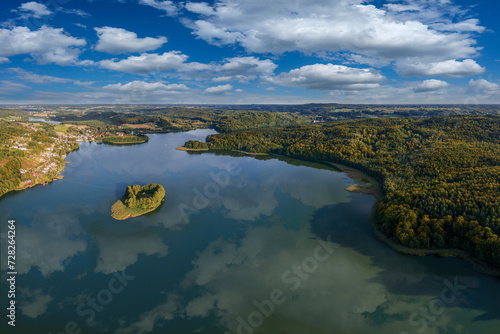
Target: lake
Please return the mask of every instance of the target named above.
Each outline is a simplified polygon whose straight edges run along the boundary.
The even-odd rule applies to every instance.
[[[375,200],[372,196],[345,191],[355,182],[345,174],[322,165],[272,157],[256,157],[177,151],[176,147],[191,139],[203,140],[213,130],[197,130],[192,132],[148,135],[151,140],[145,144],[129,146],[111,146],[83,142],[79,150],[69,154],[63,180],[6,195],[0,199],[0,218],[2,222],[2,280],[1,285],[2,333],[163,333],[287,333],[294,334],[339,333],[443,333],[494,333],[500,330],[500,280],[474,271],[466,262],[451,258],[407,256],[397,253],[376,238],[368,220]],[[121,197],[128,185],[158,183],[166,188],[166,200],[161,207],[146,215],[121,221],[114,220],[110,215],[111,205]],[[16,220],[16,328],[8,326],[5,311],[7,307],[7,222],[10,218]]]
[[[40,122],[52,124],[61,124],[61,122],[57,121],[46,120],[41,118],[29,118],[28,122]]]

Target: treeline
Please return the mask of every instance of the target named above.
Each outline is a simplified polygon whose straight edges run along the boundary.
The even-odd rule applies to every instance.
[[[17,150],[11,150],[7,147],[12,144],[11,139],[20,138],[26,133],[26,129],[20,124],[8,122],[0,120],[0,143],[3,144],[0,148],[0,160],[2,163],[0,169],[0,196],[1,196],[8,192],[17,188],[21,181],[19,170],[21,167],[21,159],[27,154],[23,151]]]
[[[109,136],[102,138],[102,142],[106,144],[117,144],[136,143],[143,143],[149,141],[149,137],[145,135],[127,135],[125,136]]]
[[[306,160],[339,162],[358,168],[378,178],[383,184],[384,196],[377,210],[377,222],[384,233],[402,245],[414,248],[432,249],[455,248],[465,250],[477,258],[500,268],[500,184],[500,116],[453,116],[422,119],[412,119],[408,118],[349,121],[291,128],[277,128],[239,132],[209,136],[206,143],[191,141],[186,143],[187,148],[208,148],[212,150],[242,150],[251,152],[274,153]]]
[[[54,119],[66,123],[83,124],[100,129],[111,129],[116,130],[119,125],[126,124],[144,124],[151,123],[159,127],[155,130],[149,128],[147,132],[159,132],[184,131],[201,128],[213,128],[220,132],[227,132],[277,126],[287,126],[307,124],[312,123],[312,118],[309,116],[298,115],[290,112],[274,112],[243,110],[235,110],[177,107],[170,107],[159,109],[147,109],[134,112],[100,111],[65,113],[60,114]]]

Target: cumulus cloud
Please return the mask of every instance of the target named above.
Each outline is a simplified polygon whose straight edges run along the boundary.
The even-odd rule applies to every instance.
[[[219,82],[237,80],[242,82],[255,79],[258,76],[267,76],[271,75],[277,67],[275,63],[268,59],[262,60],[256,57],[235,57],[231,58],[227,58],[223,64],[216,66],[215,71],[219,76],[211,80],[214,82]]]
[[[52,13],[47,7],[45,4],[38,3],[33,1],[25,3],[24,3],[17,9],[21,12],[24,13],[23,16],[25,18],[32,17],[36,18],[40,18],[44,16],[52,14]]]
[[[135,231],[131,233],[119,233],[107,231],[101,232],[95,237],[100,251],[95,272],[101,272],[107,274],[114,272],[123,270],[137,262],[139,254],[164,256],[168,253],[168,248],[162,241],[160,235],[151,230],[145,230],[141,231]]]
[[[350,68],[342,65],[324,64],[314,64],[305,66],[282,73],[275,77],[267,79],[272,83],[287,86],[295,86],[308,89],[321,90],[361,90],[379,87],[379,83],[386,81],[386,78],[377,71],[373,69]]]
[[[182,84],[170,84],[166,85],[160,82],[148,82],[140,81],[136,80],[136,81],[129,82],[125,84],[120,83],[114,84],[110,84],[103,87],[103,89],[113,91],[127,92],[134,91],[170,91],[187,90],[189,89],[186,85]]]
[[[177,14],[179,9],[177,5],[174,1],[168,1],[148,0],[140,0],[139,2],[140,4],[150,6],[160,10],[165,11],[167,15],[173,16]]]
[[[439,80],[433,79],[429,79],[431,80],[426,80],[417,85],[414,89],[414,92],[418,93],[436,91],[445,88],[449,85],[447,82]]]
[[[469,83],[470,91],[475,94],[481,95],[485,94],[484,95],[496,93],[500,93],[500,86],[497,84],[488,81],[483,79],[480,79],[476,80],[470,80]]]
[[[79,224],[78,218],[71,212],[47,212],[41,210],[37,213],[37,222],[31,226],[22,226],[18,227],[20,233],[24,236],[18,240],[19,246],[23,251],[18,254],[19,263],[17,267],[18,273],[25,274],[35,267],[46,277],[56,271],[63,271],[65,267],[70,261],[72,257],[85,251],[87,244],[82,227]]]
[[[216,14],[215,10],[211,6],[204,2],[189,2],[185,4],[185,8],[189,11],[193,13],[204,15],[208,16]]]
[[[337,52],[341,50],[348,50],[369,57],[392,59],[416,58],[437,60],[466,58],[477,54],[478,49],[474,45],[475,41],[467,34],[460,31],[481,31],[477,26],[478,21],[470,20],[455,23],[455,26],[449,26],[443,17],[434,18],[433,23],[443,23],[438,30],[425,23],[427,18],[417,16],[409,20],[398,18],[397,14],[403,10],[410,10],[411,7],[404,8],[396,5],[380,9],[361,0],[346,0],[342,1],[320,0],[313,1],[305,0],[288,1],[284,0],[269,1],[265,0],[256,0],[252,1],[240,0],[228,1],[218,0],[212,5],[205,3],[186,3],[185,9],[199,15],[198,19],[184,21],[197,37],[213,44],[241,44],[248,52],[269,53],[282,53],[288,51],[299,51],[307,54],[322,52]],[[447,26],[452,31],[442,31]]]
[[[208,87],[210,88],[205,89],[205,93],[210,94],[216,95],[220,95],[225,93],[233,89],[233,86],[229,84],[225,84],[227,85],[221,85],[213,87]]]
[[[183,70],[187,71],[192,70],[194,71],[207,69],[211,66],[194,62],[192,63],[186,63],[188,56],[183,54],[179,51],[170,51],[162,54],[152,53],[144,53],[139,56],[131,56],[125,59],[119,60],[104,60],[99,62],[100,66],[106,69],[136,74],[149,74],[157,72],[175,70]]]
[[[0,49],[0,57],[8,57],[23,54],[29,54],[40,63],[55,63],[61,65],[79,64],[78,57],[81,51],[77,48],[86,45],[86,40],[77,38],[68,35],[62,28],[54,28],[44,25],[39,30],[33,31],[26,27],[14,27],[10,29],[0,29],[0,45],[3,45]]]
[[[23,301],[20,306],[21,312],[26,316],[30,318],[34,319],[43,314],[47,311],[48,305],[53,299],[49,294],[44,294],[41,289],[36,290],[32,291],[25,289],[22,290],[22,295],[26,297],[30,301]]]
[[[148,37],[142,38],[138,38],[136,33],[125,30],[126,29],[107,27],[108,26],[100,28],[94,28],[97,33],[99,40],[95,47],[96,50],[113,54],[136,52],[143,52],[157,49],[167,42],[167,38],[162,36],[155,38]]]
[[[401,75],[406,77],[413,76],[440,76],[450,78],[461,78],[463,77],[481,74],[485,72],[485,68],[481,67],[477,62],[471,59],[466,59],[462,61],[449,60],[438,62],[426,63],[420,62],[416,63],[406,62],[401,62],[396,64],[396,71]]]

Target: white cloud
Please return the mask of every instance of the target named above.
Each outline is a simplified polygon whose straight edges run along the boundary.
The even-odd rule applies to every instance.
[[[116,331],[117,334],[144,334],[153,332],[157,328],[157,324],[162,321],[168,320],[172,320],[178,315],[180,310],[182,306],[177,295],[173,294],[167,294],[167,301],[163,304],[159,305],[153,309],[140,315],[140,320],[136,322],[125,328],[121,328]]]
[[[483,79],[480,79],[476,80],[470,80],[469,83],[470,91],[475,94],[480,95],[487,95],[495,93],[497,94],[500,93],[500,86],[497,84],[488,81]]]
[[[469,19],[462,22],[456,23],[441,23],[433,24],[432,27],[433,29],[441,31],[466,32],[472,32],[483,33],[486,29],[485,27],[479,26],[479,19]]]
[[[67,211],[53,212],[44,209],[32,214],[37,214],[37,222],[31,226],[23,226],[18,228],[23,237],[18,239],[19,247],[23,251],[18,253],[19,264],[17,266],[18,273],[25,274],[29,272],[32,268],[37,267],[43,276],[46,277],[55,271],[63,271],[65,267],[70,261],[72,257],[85,251],[87,244],[83,231],[75,214],[71,211]]]
[[[229,84],[225,84],[227,85],[221,85],[213,87],[208,87],[210,88],[205,89],[205,93],[210,94],[216,95],[220,95],[225,93],[233,89],[233,86]]]
[[[8,63],[11,61],[6,57],[0,57],[0,64]]]
[[[316,333],[329,328],[348,329],[353,332],[361,333],[368,332],[370,324],[366,319],[366,313],[374,313],[379,306],[385,307],[393,301],[392,297],[381,284],[374,282],[378,269],[374,266],[359,266],[354,264],[367,261],[365,256],[347,249],[339,248],[325,261],[319,264],[316,271],[307,276],[307,280],[298,280],[299,288],[285,282],[283,278],[292,266],[296,267],[304,259],[313,255],[315,249],[321,247],[312,235],[299,231],[285,229],[277,224],[270,228],[256,228],[248,230],[244,239],[236,243],[219,240],[210,243],[206,249],[198,254],[198,258],[193,261],[194,269],[186,275],[185,284],[188,288],[192,285],[202,286],[203,293],[190,301],[181,303],[186,306],[184,311],[187,317],[203,317],[216,315],[220,322],[221,332],[247,332],[238,329],[238,316],[247,319],[247,315],[255,310],[254,301],[261,301],[269,297],[271,291],[278,289],[283,293],[285,302],[274,308],[273,318],[263,323],[259,330],[264,333],[275,333],[277,328],[287,333]],[[392,332],[387,327],[379,332]],[[335,304],[331,302],[333,296],[337,299]],[[276,249],[287,250],[277,252]],[[402,314],[400,310],[394,313]]]
[[[26,27],[14,27],[10,29],[0,29],[0,56],[7,57],[23,54],[29,54],[40,63],[54,63],[62,65],[78,64],[78,56],[80,53],[80,49],[76,48],[86,45],[86,40],[73,37],[65,33],[64,29],[60,28],[54,28],[44,25],[39,30],[33,31]]]
[[[30,82],[39,84],[56,83],[65,83],[73,81],[71,79],[61,78],[45,75],[39,75],[32,72],[30,72],[20,68],[10,68],[9,71],[10,71],[17,74],[17,77],[23,80]]]
[[[429,79],[431,80],[426,80],[417,85],[414,89],[414,92],[418,93],[436,91],[445,88],[449,85],[447,82],[439,80],[433,79]]]
[[[215,67],[215,72],[221,76],[213,79],[212,82],[221,82],[225,81],[238,80],[242,82],[255,79],[257,75],[270,76],[278,66],[275,63],[268,59],[262,60],[256,57],[235,57],[231,58],[226,58],[224,63]]]
[[[23,301],[20,306],[21,312],[26,316],[30,318],[34,319],[43,314],[47,311],[48,305],[53,299],[49,294],[44,294],[41,289],[34,291],[30,291],[26,289],[22,289],[22,295],[26,297],[32,301]]]
[[[396,70],[400,75],[408,77],[411,76],[440,76],[450,78],[460,78],[484,73],[485,69],[471,59],[466,59],[462,61],[450,60],[440,62],[426,63],[421,62],[417,63],[405,62],[396,63]]]
[[[115,233],[117,231],[109,232],[101,232],[95,237],[100,251],[97,261],[97,266],[94,271],[108,274],[114,272],[123,270],[137,262],[139,254],[144,254],[148,256],[155,254],[159,256],[166,256],[169,248],[162,242],[162,238],[155,231],[149,230],[144,230],[140,231]]]
[[[321,90],[359,90],[375,88],[379,86],[379,83],[386,81],[386,78],[377,71],[373,69],[350,68],[342,65],[324,64],[314,64],[305,66],[282,73],[277,76],[268,79],[271,83],[287,86],[295,86],[308,89]]]
[[[77,80],[73,82],[75,83],[73,84],[81,86],[85,86],[85,87],[93,85],[96,82],[94,81],[81,81]]]
[[[101,67],[111,70],[137,74],[149,74],[163,71],[178,70],[190,71],[203,70],[210,68],[211,66],[194,62],[192,63],[186,63],[188,56],[178,51],[170,51],[162,54],[152,53],[153,54],[144,53],[139,56],[132,56],[118,61],[114,60],[104,60],[99,62]]]
[[[125,30],[125,29],[109,27],[103,27],[101,28],[94,28],[97,33],[99,40],[95,48],[96,50],[113,54],[136,52],[143,52],[157,49],[167,42],[167,38],[162,36],[155,38],[148,37],[144,38],[138,38],[136,33]]]
[[[241,44],[248,52],[269,53],[282,53],[288,51],[299,51],[307,54],[325,51],[330,53],[347,50],[369,57],[389,59],[399,59],[414,58],[438,61],[449,59],[467,58],[477,54],[478,48],[474,47],[475,42],[470,36],[458,31],[482,31],[477,27],[478,21],[470,20],[455,23],[447,29],[455,32],[445,32],[434,29],[429,25],[424,23],[427,19],[422,11],[411,20],[398,19],[397,14],[401,13],[402,7],[388,7],[381,9],[360,0],[333,1],[329,0],[298,0],[294,1],[280,0],[271,1],[263,0],[248,1],[244,0],[223,1],[219,0],[212,5],[187,3],[185,9],[200,15],[198,20],[184,20],[185,24],[192,29],[196,36],[212,44]],[[438,23],[447,23],[445,12],[431,22]]]
[[[89,17],[92,15],[87,12],[83,10],[77,9],[67,9],[61,8],[60,11],[67,14],[73,14],[77,15],[81,17]]]
[[[173,16],[176,15],[179,9],[177,5],[174,1],[170,1],[146,0],[140,0],[139,2],[140,4],[150,6],[155,8],[161,10],[165,11],[167,15]]]
[[[85,29],[88,27],[86,25],[79,23],[73,23],[74,25],[81,28]]]
[[[30,2],[24,3],[17,9],[20,11],[24,13],[26,13],[22,16],[26,18],[29,17],[40,18],[44,16],[52,14],[52,12],[48,9],[46,5],[32,1]]]
[[[27,90],[31,87],[18,83],[13,82],[11,81],[3,80],[1,81],[0,82],[0,95],[9,95]]]
[[[234,72],[238,73],[247,72],[256,72],[269,74],[273,72],[278,66],[268,59],[262,60],[255,57],[235,57],[233,58],[227,58],[225,63],[216,70],[228,73]]]
[[[397,12],[416,11],[421,9],[421,7],[415,4],[385,4],[384,7],[385,8],[390,11]]]
[[[210,16],[208,15],[215,15],[216,13],[213,8],[206,3],[204,2],[189,2],[185,4],[185,8],[189,11],[198,14]]]
[[[103,89],[112,91],[116,91],[127,92],[140,90],[141,91],[171,91],[186,90],[190,90],[187,86],[183,84],[170,84],[166,85],[160,82],[151,82],[137,81],[138,80],[130,82],[123,84],[119,83],[115,84],[111,84],[103,87]]]

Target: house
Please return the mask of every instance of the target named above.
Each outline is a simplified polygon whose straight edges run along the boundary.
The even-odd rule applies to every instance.
[[[117,133],[118,136],[122,136],[125,134],[122,132]]]

